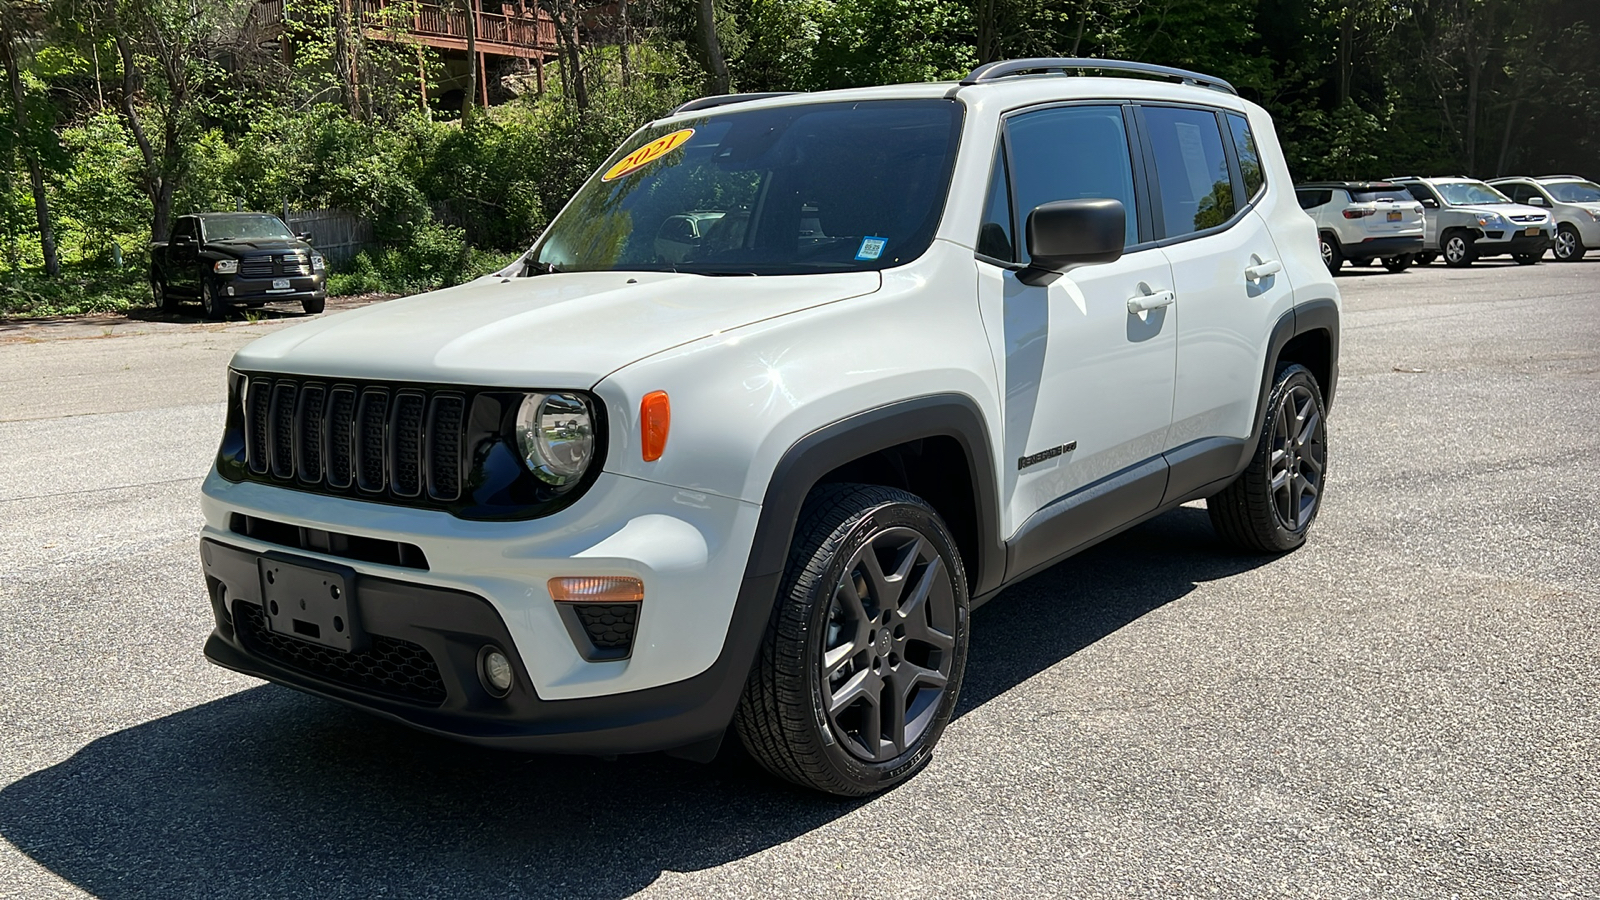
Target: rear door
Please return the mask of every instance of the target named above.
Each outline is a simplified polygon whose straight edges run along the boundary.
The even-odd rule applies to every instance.
[[[197,219],[192,216],[182,216],[175,227],[169,245],[169,257],[171,264],[167,273],[168,285],[186,293],[196,293],[199,289],[199,278],[198,274],[200,239]]]
[[[1139,107],[1139,118],[1157,188],[1154,207],[1163,251],[1171,263],[1177,298],[1174,307],[1177,329],[1175,394],[1167,457],[1172,466],[1167,500],[1233,474],[1258,416],[1257,403],[1269,336],[1277,319],[1292,307],[1292,291],[1276,245],[1256,207],[1268,187],[1250,124],[1243,115],[1200,107],[1146,104]]]
[[[985,217],[977,236],[980,302],[1000,313],[985,318],[1002,320],[1008,534],[1027,531],[1013,546],[1012,573],[1021,572],[1156,507],[1166,480],[1161,454],[1171,417],[1176,339],[1170,308],[1159,304],[1172,288],[1170,266],[1151,238],[1148,215],[1140,216],[1143,187],[1135,176],[1136,143],[1128,106],[1100,103],[1023,110],[1007,117],[993,167]],[[1028,260],[1024,237],[1028,213],[1048,201],[1106,197],[1121,201],[1128,213],[1124,255],[1114,263],[1076,268],[1047,285],[1024,285],[1015,272]],[[1155,309],[1130,313],[1129,299],[1154,296]],[[1087,510],[1070,498],[1089,494],[1106,499]]]
[[[1440,198],[1428,185],[1420,182],[1411,182],[1404,185],[1406,189],[1424,208],[1424,238],[1426,247],[1437,251],[1439,245],[1439,221],[1443,208]]]

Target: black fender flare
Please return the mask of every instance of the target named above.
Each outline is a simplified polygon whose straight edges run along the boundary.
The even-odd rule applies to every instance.
[[[1322,385],[1324,408],[1331,411],[1338,377],[1340,314],[1338,305],[1333,299],[1321,298],[1298,304],[1283,314],[1274,325],[1269,338],[1251,434],[1244,446],[1238,472],[1247,467],[1264,430],[1267,411],[1266,406],[1283,349],[1291,340],[1302,335],[1318,331],[1327,332],[1329,345],[1329,370],[1326,384]]]

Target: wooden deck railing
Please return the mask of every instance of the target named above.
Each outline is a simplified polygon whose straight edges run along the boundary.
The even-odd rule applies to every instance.
[[[403,2],[396,0],[349,0],[352,7],[360,7],[367,36],[378,39],[408,36],[427,46],[459,50],[466,49],[468,15],[457,3]],[[529,3],[500,3],[496,0],[480,0],[481,6],[499,10],[484,9],[477,13],[477,45],[480,52],[502,56],[540,57],[557,51],[555,26],[548,14]],[[283,22],[285,0],[258,0],[255,12],[257,21],[263,24]]]

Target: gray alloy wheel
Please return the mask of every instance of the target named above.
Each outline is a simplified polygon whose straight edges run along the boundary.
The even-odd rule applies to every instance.
[[[201,292],[201,303],[204,316],[208,319],[220,319],[226,309],[218,301],[210,284],[203,282]]]
[[[1443,255],[1446,265],[1452,267],[1462,267],[1470,265],[1474,261],[1473,242],[1469,235],[1462,232],[1455,232],[1446,236],[1443,245]]]
[[[1325,487],[1327,456],[1325,409],[1317,380],[1306,367],[1292,363],[1280,368],[1269,396],[1263,431],[1251,460],[1244,472],[1220,492],[1206,499],[1209,516],[1219,537],[1233,546],[1251,552],[1284,552],[1301,546],[1319,510]]]
[[[841,796],[860,796],[896,785],[922,768],[954,712],[965,664],[969,604],[963,563],[939,514],[917,496],[889,487],[837,483],[816,488],[802,511],[768,631],[749,676],[733,723],[745,748],[766,770],[800,785]]]
[[[1561,224],[1555,236],[1553,248],[1553,256],[1557,261],[1568,262],[1581,260],[1586,253],[1586,249],[1578,232],[1574,227],[1568,224]]]
[[[1330,272],[1336,274],[1343,263],[1343,256],[1335,241],[1326,234],[1321,234],[1319,238],[1321,256],[1324,263]]]

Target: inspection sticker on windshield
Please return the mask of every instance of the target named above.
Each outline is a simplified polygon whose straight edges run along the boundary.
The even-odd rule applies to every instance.
[[[631,152],[608,170],[601,178],[604,183],[627,175],[664,156],[683,145],[695,133],[694,129],[688,128],[666,135]]]
[[[856,260],[877,260],[881,255],[887,242],[887,238],[872,236],[866,236],[863,240],[855,257]]]

